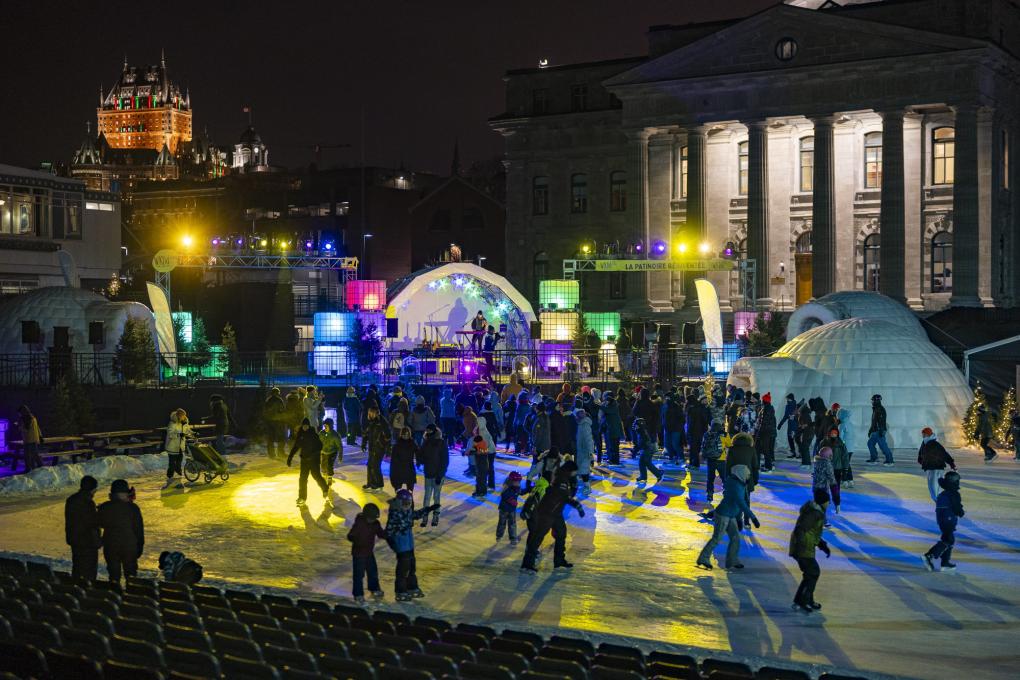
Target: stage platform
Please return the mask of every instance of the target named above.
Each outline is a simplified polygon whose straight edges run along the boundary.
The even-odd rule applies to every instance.
[[[1001,458],[986,466],[975,451],[955,452],[963,478],[962,495],[967,514],[960,524],[954,556],[957,573],[928,573],[919,557],[937,538],[933,506],[913,451],[902,450],[894,468],[864,466],[861,452],[856,453],[857,488],[844,491],[842,512],[824,533],[834,552],[829,560],[818,554],[823,571],[816,595],[824,610],[810,616],[789,608],[800,575],[786,548],[799,506],[810,496],[810,475],[781,457],[776,473],[766,476],[752,498],[762,529],[743,534],[742,572],[700,571],[693,563],[712,526],[697,514],[705,508],[704,471],[688,474],[669,467],[667,480],[646,490],[637,487],[631,458],[618,471],[595,477],[584,519],[570,511],[568,554],[574,570],[553,572],[548,540],[538,576],[521,575],[518,569],[523,547],[495,541],[496,494],[481,502],[469,499],[473,484],[464,479],[465,458],[454,453],[439,527],[415,528],[418,574],[427,598],[406,606],[392,602],[394,557],[384,543],[377,548],[387,607],[427,615],[434,612],[458,620],[516,627],[559,628],[725,651],[748,657],[770,657],[920,678],[988,680],[1010,676],[1020,662],[1017,636],[1020,631],[1020,499],[1020,463]],[[365,479],[364,455],[348,447],[330,511],[315,492],[304,510],[295,506],[297,470],[256,454],[230,457],[240,468],[225,482],[161,491],[161,474],[133,480],[146,524],[145,570],[154,570],[160,550],[180,550],[202,563],[209,580],[348,597],[352,569],[345,532],[363,503],[373,501],[384,507],[392,493],[369,494],[360,489]],[[65,560],[63,494],[0,499],[0,551]],[[524,460],[499,456],[497,482],[513,469],[526,470]]]

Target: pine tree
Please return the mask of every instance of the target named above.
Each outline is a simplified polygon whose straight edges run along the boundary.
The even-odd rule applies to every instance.
[[[978,423],[978,408],[984,405],[987,409],[987,401],[980,384],[978,382],[974,390],[974,399],[965,413],[963,420],[963,432],[966,445],[978,445],[979,440],[976,434]]]
[[[66,376],[61,376],[56,382],[51,394],[52,430],[57,435],[71,435],[78,434],[75,410],[70,388]]]
[[[352,327],[351,342],[351,349],[354,354],[355,362],[360,370],[370,369],[378,362],[382,349],[382,343],[378,327],[373,323],[365,324],[362,319],[356,318]]]
[[[759,313],[756,317],[754,322],[747,332],[746,338],[747,354],[751,356],[763,356],[771,354],[780,348],[786,341],[786,325],[781,315],[774,312],[769,314]]]
[[[155,377],[155,345],[148,325],[142,321],[129,317],[126,321],[115,351],[115,366],[125,381],[130,383],[146,381]]]
[[[237,373],[239,364],[238,351],[236,333],[231,325],[228,321],[224,326],[221,335],[221,345],[226,355],[228,371],[229,376],[232,377]]]
[[[994,428],[995,438],[999,443],[1008,448],[1012,449],[1014,445],[1014,438],[1012,430],[1012,417],[1017,408],[1016,392],[1014,387],[1010,387],[1003,399],[999,412],[999,417]]]

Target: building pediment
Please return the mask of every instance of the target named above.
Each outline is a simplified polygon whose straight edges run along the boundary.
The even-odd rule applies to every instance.
[[[985,48],[988,44],[980,40],[931,32],[852,18],[831,12],[777,5],[701,39],[608,79],[604,82],[608,88],[702,77],[766,72],[922,55]]]

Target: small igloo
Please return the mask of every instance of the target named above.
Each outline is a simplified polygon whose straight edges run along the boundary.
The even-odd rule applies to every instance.
[[[870,423],[872,395],[881,393],[888,417],[890,447],[911,448],[919,446],[921,430],[927,426],[933,427],[944,444],[955,447],[964,445],[960,419],[974,397],[961,373],[949,358],[922,334],[915,333],[909,326],[875,318],[850,318],[827,323],[798,334],[770,357],[744,358],[737,361],[729,377],[729,383],[761,393],[771,392],[775,403],[780,407],[786,394],[792,392],[798,400],[818,396],[828,405],[834,401],[851,410],[854,439],[851,444],[855,452],[867,451],[865,444]]]

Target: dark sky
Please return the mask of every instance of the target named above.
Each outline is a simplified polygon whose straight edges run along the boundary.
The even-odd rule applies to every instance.
[[[33,167],[46,160],[67,162],[83,138],[86,121],[94,121],[99,85],[109,88],[118,76],[125,53],[132,64],[157,63],[163,47],[172,76],[190,89],[196,134],[207,126],[216,144],[233,144],[245,127],[244,103],[254,105],[256,127],[269,147],[273,164],[298,165],[312,159],[304,144],[352,143],[354,150],[324,151],[324,165],[358,161],[362,108],[365,116],[365,149],[368,162],[446,173],[455,139],[459,137],[462,165],[501,154],[502,138],[488,129],[486,119],[503,111],[503,75],[507,69],[534,66],[542,56],[557,64],[645,54],[645,29],[653,24],[690,22],[741,16],[773,4],[776,0],[598,0],[515,0],[507,3],[488,0],[267,2],[230,0],[153,2],[17,0],[5,3],[0,61],[4,66],[4,93],[0,107],[0,162]]]

